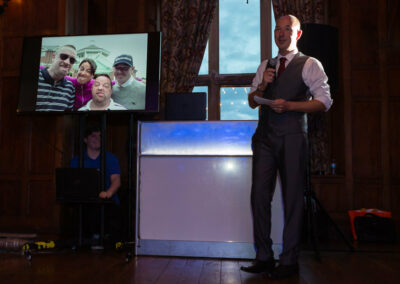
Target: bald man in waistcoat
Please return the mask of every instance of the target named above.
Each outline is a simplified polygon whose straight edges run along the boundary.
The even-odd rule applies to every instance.
[[[307,120],[306,113],[326,111],[330,108],[332,101],[326,75],[320,62],[316,59],[305,55],[298,51],[297,42],[302,34],[299,20],[290,14],[278,19],[274,32],[275,42],[279,50],[278,56],[261,63],[253,80],[248,99],[251,109],[260,106],[259,121],[256,131],[252,138],[253,158],[251,200],[256,250],[256,258],[252,265],[240,268],[246,272],[255,273],[266,272],[271,279],[285,278],[297,275],[299,270],[298,259],[304,208],[304,192],[306,185],[306,168],[308,151],[307,142]],[[271,205],[278,171],[281,180],[284,214],[283,247],[277,264],[275,263],[270,235],[271,229]],[[269,104],[261,103],[257,98],[263,98],[271,100]]]

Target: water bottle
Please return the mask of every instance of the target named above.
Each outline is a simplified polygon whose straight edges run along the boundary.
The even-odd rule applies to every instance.
[[[331,173],[331,175],[335,175],[336,173],[336,167],[337,167],[335,159],[333,159],[330,165]]]

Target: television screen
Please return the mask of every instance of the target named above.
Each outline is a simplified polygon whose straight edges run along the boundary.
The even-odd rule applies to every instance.
[[[120,34],[100,35],[43,37],[25,38],[24,43],[18,108],[17,113],[78,113],[92,111],[141,112],[157,112],[159,108],[160,41],[160,33],[153,33]]]

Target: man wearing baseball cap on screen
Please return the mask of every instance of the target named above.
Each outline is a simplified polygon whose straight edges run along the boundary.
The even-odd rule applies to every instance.
[[[146,85],[136,80],[132,75],[135,68],[133,64],[132,56],[123,54],[116,57],[113,64],[114,72],[116,83],[113,87],[113,91],[112,98],[115,102],[120,104],[129,109],[134,109],[145,110],[145,97]]]

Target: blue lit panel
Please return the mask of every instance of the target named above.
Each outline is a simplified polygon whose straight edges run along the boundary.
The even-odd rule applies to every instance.
[[[230,155],[237,156],[245,155],[252,156],[251,145],[251,138],[255,131],[257,125],[257,121],[221,121],[215,122],[211,121],[203,122],[140,122],[139,125],[141,133],[141,138],[139,150],[139,155],[212,155],[221,156]]]

